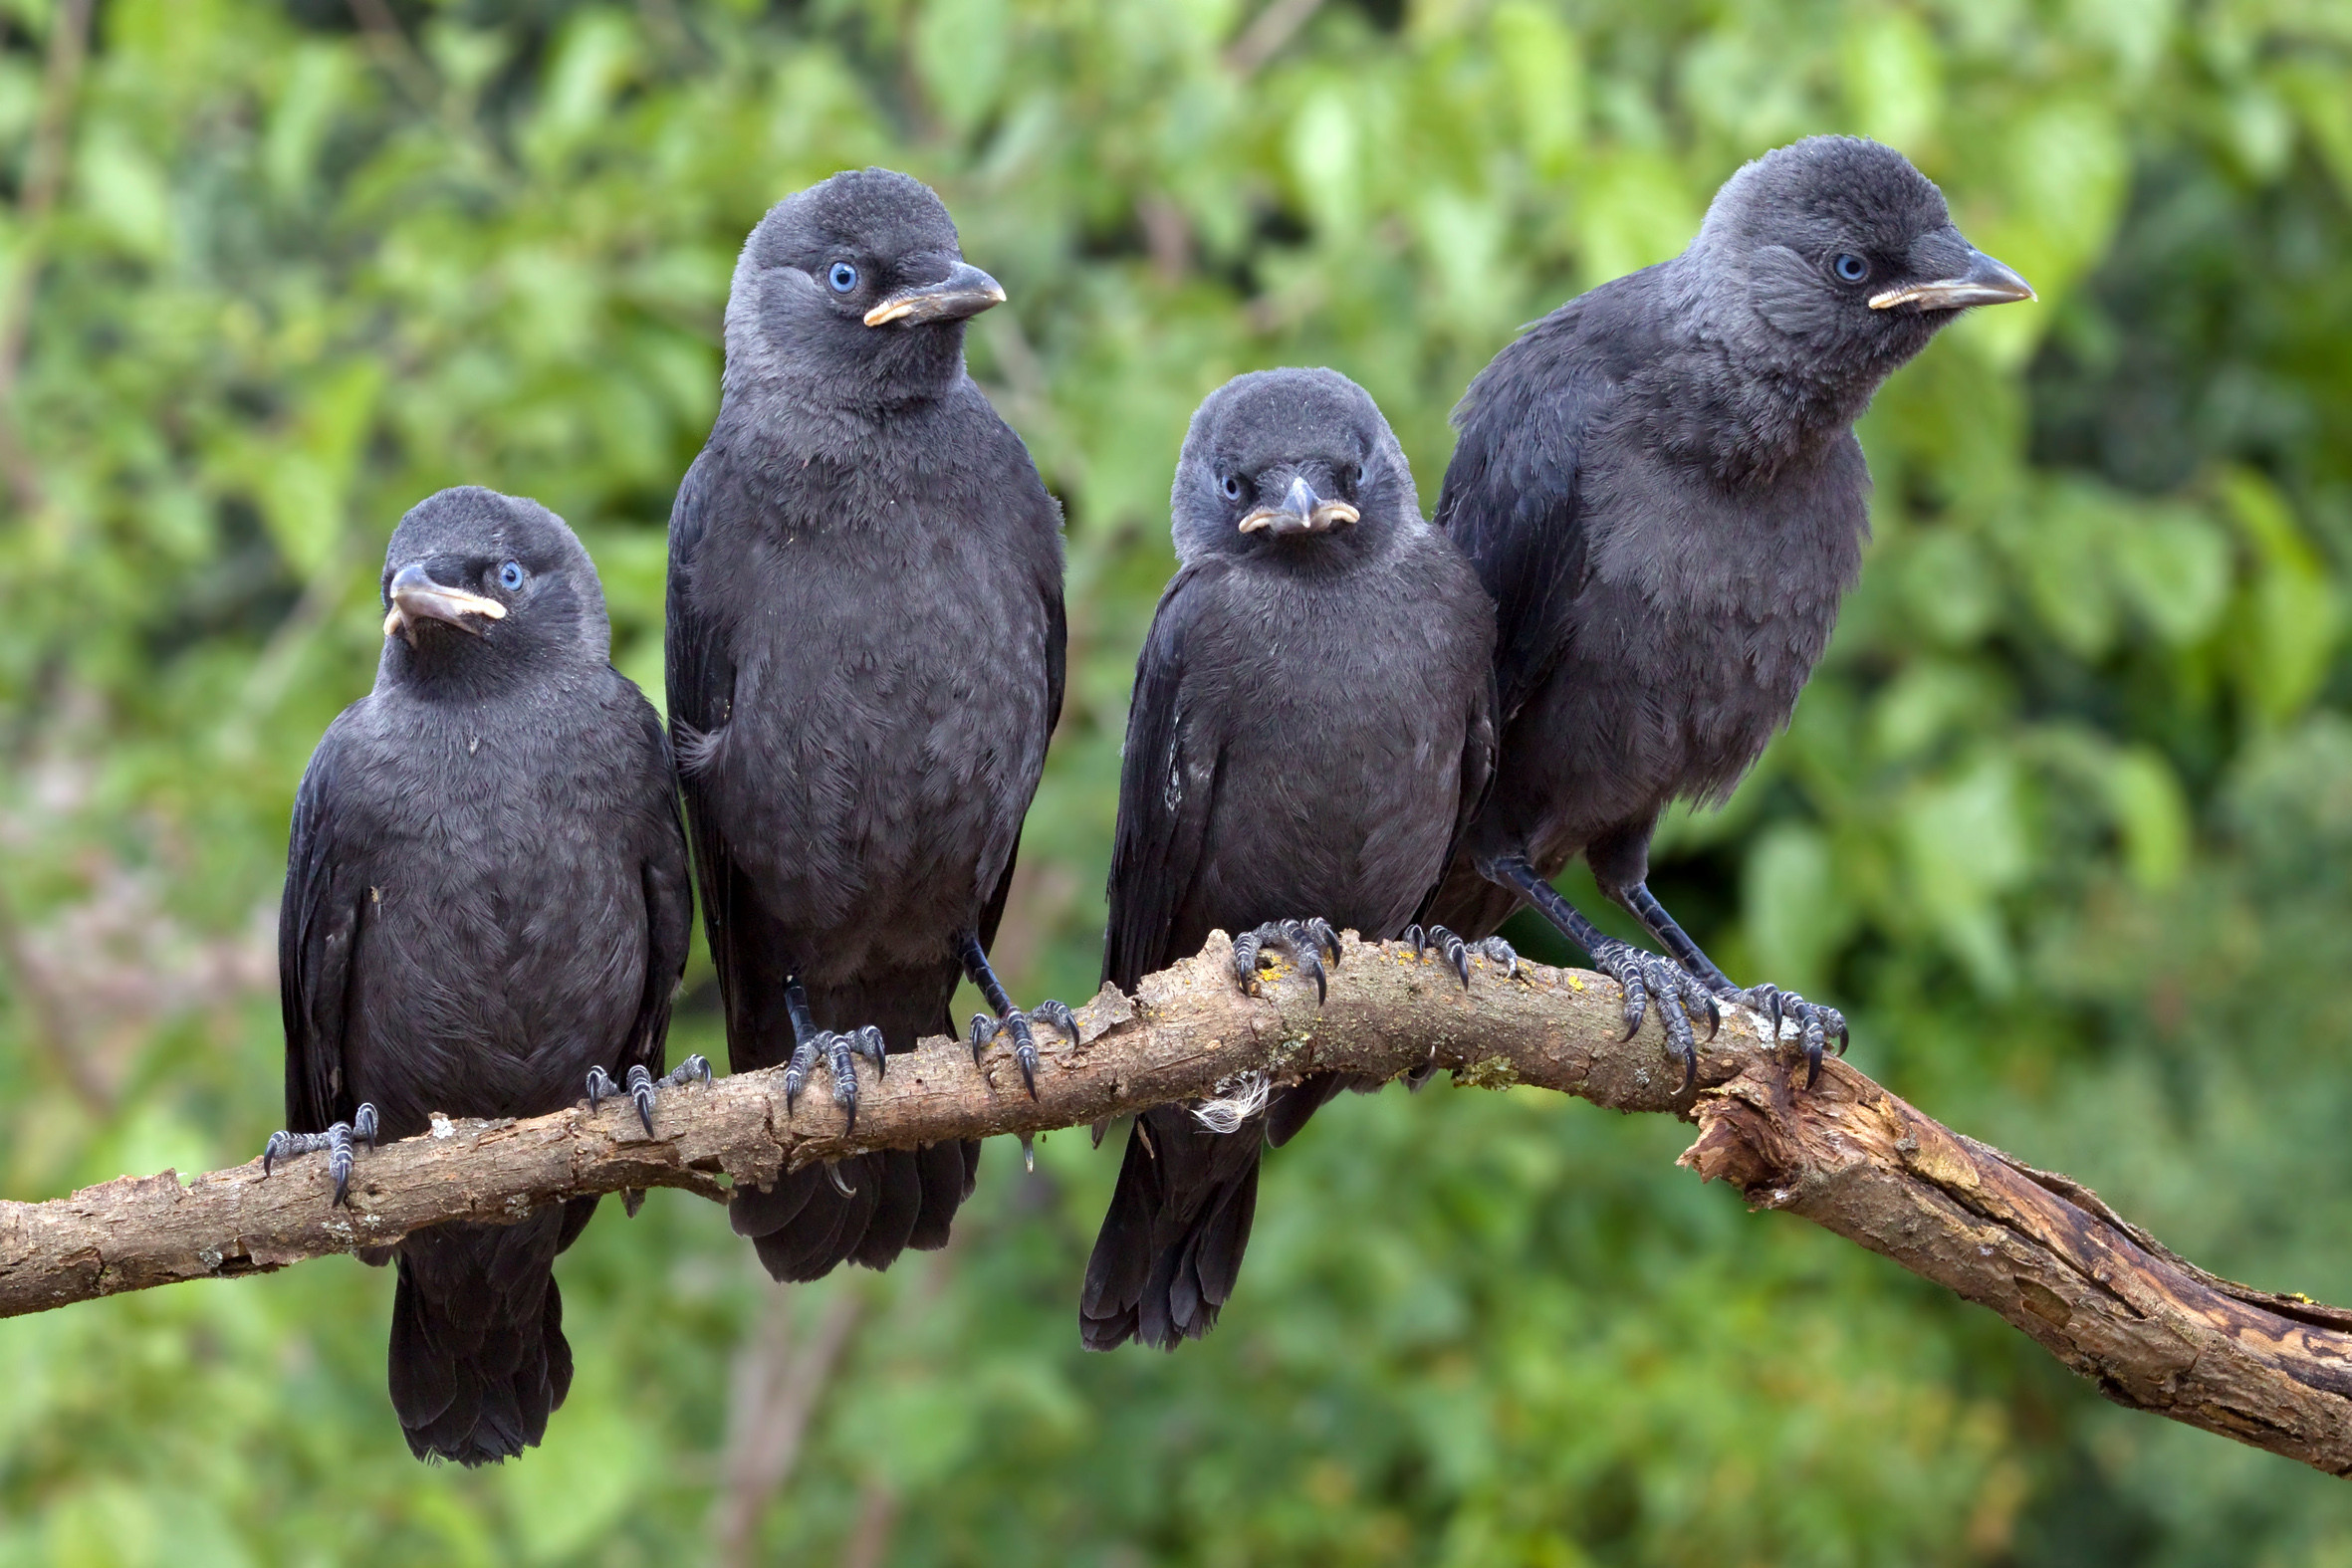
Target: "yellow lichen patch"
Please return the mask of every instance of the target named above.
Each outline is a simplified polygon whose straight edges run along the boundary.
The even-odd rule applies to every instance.
[[[1499,1090],[1512,1088],[1520,1083],[1521,1078],[1515,1064],[1509,1058],[1499,1056],[1480,1059],[1453,1070],[1453,1078],[1457,1085]]]

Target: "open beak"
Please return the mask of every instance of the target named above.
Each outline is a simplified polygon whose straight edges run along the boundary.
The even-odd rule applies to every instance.
[[[1972,249],[1966,269],[1959,276],[1897,288],[1872,296],[1868,303],[1876,311],[1914,303],[1923,312],[2034,300],[2038,297],[2024,279],[1999,261]]]
[[[398,633],[414,644],[416,622],[427,619],[440,621],[479,636],[482,628],[471,618],[494,621],[505,617],[508,608],[500,601],[462,589],[444,586],[434,581],[421,564],[411,562],[399,568],[389,586],[390,607],[382,625],[386,637]]]
[[[1006,301],[1005,291],[993,277],[966,263],[958,262],[944,281],[895,293],[871,308],[863,318],[864,326],[874,328],[895,323],[909,327],[931,322],[967,319]]]
[[[1260,507],[1242,519],[1237,528],[1244,533],[1265,532],[1277,538],[1294,534],[1327,532],[1341,525],[1359,522],[1360,515],[1356,508],[1342,501],[1322,501],[1301,477],[1294,476],[1282,506],[1278,508]]]

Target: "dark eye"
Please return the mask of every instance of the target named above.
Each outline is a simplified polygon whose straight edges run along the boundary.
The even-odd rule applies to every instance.
[[[827,275],[829,285],[836,293],[847,294],[856,288],[858,280],[857,268],[845,261],[837,261],[831,265]]]
[[[1220,487],[1223,494],[1229,501],[1238,501],[1244,492],[1242,484],[1238,476],[1226,475],[1220,482]]]
[[[1859,283],[1870,275],[1870,264],[1862,257],[1849,253],[1842,253],[1833,258],[1833,269],[1840,279],[1850,283]]]
[[[501,586],[511,592],[520,588],[525,580],[526,572],[518,561],[508,560],[498,570],[498,580]]]

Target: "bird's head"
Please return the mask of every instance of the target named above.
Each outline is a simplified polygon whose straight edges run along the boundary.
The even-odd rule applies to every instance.
[[[1233,555],[1371,547],[1398,528],[1420,524],[1418,498],[1407,460],[1374,400],[1359,385],[1330,368],[1285,368],[1243,374],[1211,394],[1194,414],[1178,463],[1170,502],[1178,555],[1188,561],[1218,553]]]
[[[2011,269],[1973,248],[1953,224],[1942,192],[1901,154],[1877,141],[1821,134],[1777,149],[1736,171],[1717,194],[1691,253],[1696,307],[1735,349],[1752,351],[1782,370],[1871,389],[1967,308],[2034,299],[2033,290]]]
[[[792,384],[816,401],[877,409],[940,394],[961,374],[965,323],[1006,299],[1000,284],[962,258],[957,232],[943,203],[927,185],[894,170],[869,168],[838,173],[776,204],[749,236],[736,269],[726,316],[728,385]]]
[[[535,502],[473,486],[436,492],[406,513],[390,540],[381,580],[385,643],[379,677],[403,684],[453,682],[470,688],[497,685],[532,672],[604,664],[609,655],[609,628],[599,580],[588,555],[563,520]]]

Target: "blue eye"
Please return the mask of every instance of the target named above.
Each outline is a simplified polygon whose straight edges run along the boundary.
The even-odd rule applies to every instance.
[[[845,261],[837,261],[830,267],[827,277],[830,286],[836,293],[847,294],[856,288],[858,280],[857,268]]]
[[[1833,264],[1834,271],[1839,278],[1850,283],[1858,283],[1867,278],[1870,272],[1869,264],[1865,259],[1850,253],[1835,256]]]
[[[499,584],[509,591],[518,590],[522,585],[527,574],[518,561],[508,560],[499,568],[498,576]]]
[[[1230,501],[1238,501],[1243,493],[1243,487],[1238,477],[1229,475],[1223,478],[1221,482],[1222,493]]]

